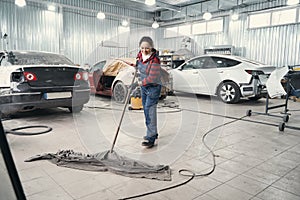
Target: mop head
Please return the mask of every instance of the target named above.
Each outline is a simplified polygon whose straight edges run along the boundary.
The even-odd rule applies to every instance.
[[[53,163],[59,166],[82,170],[91,171],[109,171],[113,173],[130,177],[139,178],[155,179],[165,181],[171,181],[171,170],[169,166],[163,165],[157,165],[153,166],[146,163],[121,156],[114,152],[107,151],[99,153],[93,154],[84,154],[70,150],[62,150],[55,153],[47,153],[31,157],[25,160],[25,162],[29,162],[39,160],[49,160]]]

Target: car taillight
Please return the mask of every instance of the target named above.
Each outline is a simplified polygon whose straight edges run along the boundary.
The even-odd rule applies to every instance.
[[[245,70],[248,74],[253,75],[259,75],[264,74],[264,72],[259,70]]]
[[[37,77],[34,73],[30,72],[23,72],[23,74],[25,78],[25,80],[30,81],[36,81],[37,79]]]
[[[75,74],[74,79],[75,80],[83,80],[87,81],[88,79],[88,73],[86,72],[79,72]]]

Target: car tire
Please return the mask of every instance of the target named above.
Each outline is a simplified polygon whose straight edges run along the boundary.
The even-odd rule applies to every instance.
[[[120,81],[116,83],[113,89],[113,94],[114,100],[118,103],[124,103],[126,99],[126,94],[127,96],[128,89],[124,84],[124,83]]]
[[[83,107],[83,105],[79,105],[79,106],[68,107],[69,111],[72,113],[78,113],[82,111]]]
[[[233,82],[222,82],[218,88],[217,94],[220,99],[225,103],[231,104],[236,103],[239,101],[241,96],[239,87]]]

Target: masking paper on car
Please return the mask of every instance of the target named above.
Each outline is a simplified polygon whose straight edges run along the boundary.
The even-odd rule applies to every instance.
[[[123,58],[121,59],[115,59],[108,61],[107,62],[103,70],[103,74],[106,76],[117,76],[118,72],[124,68],[129,67],[131,67],[135,65],[136,59],[134,58]]]
[[[139,178],[155,179],[165,181],[171,181],[171,170],[169,166],[165,165],[150,165],[144,162],[138,161],[119,155],[115,152],[105,151],[100,153],[90,154],[84,154],[76,152],[72,150],[62,150],[55,153],[47,153],[31,157],[25,160],[25,162],[29,162],[39,160],[49,160],[58,166],[65,167],[82,170],[91,171],[109,171],[121,175],[130,177]]]

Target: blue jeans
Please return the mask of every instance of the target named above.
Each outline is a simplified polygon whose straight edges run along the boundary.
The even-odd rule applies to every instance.
[[[156,138],[157,133],[158,135],[157,128],[157,105],[160,95],[161,89],[161,85],[156,85],[158,86],[143,86],[141,87],[142,91],[142,103],[144,111],[145,121],[146,126],[147,128],[146,137],[149,142],[154,143]]]

